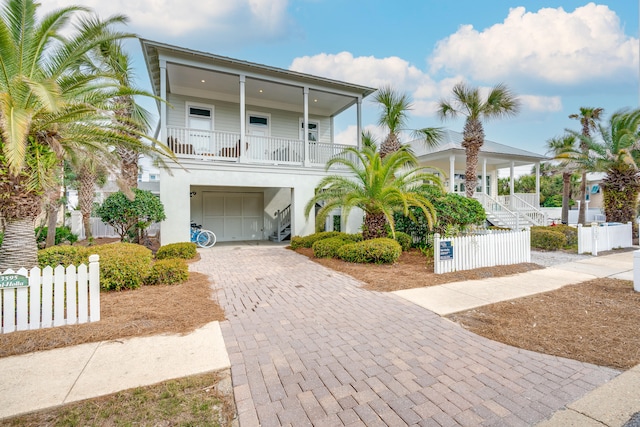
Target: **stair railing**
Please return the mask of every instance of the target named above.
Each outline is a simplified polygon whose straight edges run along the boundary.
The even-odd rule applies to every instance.
[[[528,202],[518,195],[515,194],[511,196],[507,195],[498,197],[504,205],[509,206],[511,210],[517,212],[533,225],[542,226],[547,225],[548,215]]]
[[[520,215],[516,212],[514,212],[508,208],[504,204],[488,195],[484,193],[475,193],[474,196],[481,204],[487,213],[488,216],[492,216],[502,223],[501,224],[493,224],[514,229],[519,229],[520,225]]]
[[[276,223],[276,240],[280,243],[283,239],[285,230],[291,225],[291,205],[289,205],[282,210],[275,211]]]

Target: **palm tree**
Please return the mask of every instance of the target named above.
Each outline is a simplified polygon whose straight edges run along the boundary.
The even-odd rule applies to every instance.
[[[608,125],[598,125],[596,129],[603,141],[595,143],[592,138],[588,147],[595,159],[595,170],[606,172],[606,177],[602,180],[602,185],[605,213],[607,221],[622,222],[634,221],[640,188],[640,176],[638,165],[640,158],[640,109],[633,110],[620,110],[611,115]]]
[[[473,197],[477,183],[477,172],[478,154],[484,143],[485,136],[482,121],[497,118],[515,115],[519,110],[519,101],[504,84],[498,84],[490,90],[486,98],[482,97],[478,88],[470,87],[461,81],[452,88],[453,99],[440,101],[438,115],[443,120],[463,115],[466,117],[463,133],[463,140],[462,145],[465,149],[466,158],[465,184],[467,197]]]
[[[105,20],[83,15],[90,9],[77,6],[61,8],[47,14],[38,21],[36,11],[38,4],[31,0],[9,0],[0,12],[0,105],[0,214],[6,221],[4,240],[0,250],[0,270],[35,265],[37,248],[33,231],[34,220],[41,210],[43,194],[56,184],[54,177],[61,159],[82,147],[87,147],[88,151],[108,151],[109,146],[124,144],[134,146],[140,142],[122,136],[116,126],[107,124],[107,101],[110,94],[107,89],[113,87],[104,74],[83,71],[82,67],[87,61],[87,55],[100,44],[134,35],[112,30],[112,26],[126,22],[124,16],[114,16]],[[76,18],[72,30],[69,24]]]
[[[134,69],[130,55],[124,51],[120,40],[104,42],[99,47],[96,72],[102,69],[113,76],[121,88],[128,88],[112,98],[112,107],[114,111],[113,119],[122,127],[123,131],[131,138],[136,138],[139,134],[148,131],[150,124],[150,113],[135,102],[134,95],[152,97],[153,95],[145,91],[133,87],[134,77]],[[138,162],[141,154],[139,150],[121,145],[115,148],[120,160],[120,176],[125,189],[137,188],[139,168]]]
[[[584,157],[589,155],[589,145],[588,141],[591,136],[591,130],[597,130],[597,124],[604,110],[602,108],[586,107],[580,107],[580,114],[570,114],[568,118],[579,120],[581,124],[581,132],[580,149]],[[578,219],[578,223],[583,224],[585,223],[586,208],[586,192],[587,170],[582,170],[582,179],[580,187],[580,203]]]
[[[564,224],[568,224],[568,219],[569,205],[571,190],[571,177],[578,167],[577,163],[573,160],[575,157],[577,139],[575,135],[568,133],[563,136],[554,138],[547,141],[547,147],[550,153],[554,154],[554,158],[560,160],[559,169],[562,174],[562,181],[563,183],[561,221]]]
[[[393,216],[394,211],[401,211],[406,216],[412,216],[409,207],[418,207],[423,211],[430,227],[436,222],[436,215],[434,206],[419,190],[425,186],[441,186],[439,178],[421,167],[417,167],[416,158],[404,146],[382,158],[374,145],[367,144],[360,150],[353,148],[346,149],[341,156],[331,159],[326,166],[327,171],[333,165],[343,165],[352,173],[352,177],[341,175],[326,176],[319,184],[316,194],[305,207],[306,217],[317,203],[324,202],[316,217],[317,223],[322,224],[329,213],[336,208],[342,208],[342,215],[346,218],[353,207],[358,207],[365,212],[363,231],[363,238],[368,239],[387,236],[386,225],[390,227],[392,234],[395,238],[395,226]]]
[[[382,111],[378,120],[379,125],[388,130],[388,134],[383,142],[380,146],[380,156],[383,158],[387,155],[398,150],[402,145],[399,138],[401,132],[406,130],[408,117],[408,113],[412,108],[412,101],[408,95],[399,93],[389,86],[384,86],[377,91],[374,100],[380,106]],[[442,139],[443,133],[441,128],[424,128],[410,131],[415,138],[422,138],[424,142],[427,146],[437,146]]]

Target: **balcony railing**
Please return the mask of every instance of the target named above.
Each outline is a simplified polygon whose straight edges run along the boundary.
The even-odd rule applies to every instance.
[[[249,135],[245,136],[245,148],[242,154],[240,148],[240,133],[209,131],[175,127],[167,127],[167,145],[178,157],[187,158],[197,158],[218,161],[268,164],[277,165],[305,165],[304,140],[294,139]],[[348,145],[312,142],[308,143],[308,166],[315,167],[324,167],[327,161],[336,156],[340,155]]]

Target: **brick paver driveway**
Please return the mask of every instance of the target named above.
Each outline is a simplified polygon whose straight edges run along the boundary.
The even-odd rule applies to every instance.
[[[618,371],[513,348],[477,336],[427,310],[393,295],[362,290],[358,281],[323,267],[283,247],[226,246],[201,251],[202,259],[192,268],[212,276],[228,320],[221,324],[231,362],[232,379],[241,427],[288,425],[340,426],[345,425],[384,426],[422,425],[427,426],[529,426],[550,416],[553,412],[617,375]]]

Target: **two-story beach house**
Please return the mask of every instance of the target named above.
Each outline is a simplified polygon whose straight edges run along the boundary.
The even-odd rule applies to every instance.
[[[176,154],[180,164],[170,165],[171,169],[160,171],[160,194],[167,216],[161,227],[162,244],[189,240],[190,222],[195,222],[215,232],[219,241],[265,240],[272,236],[279,240],[288,234],[304,235],[315,232],[315,219],[313,213],[305,219],[304,208],[313,195],[318,183],[327,173],[324,168],[327,160],[343,151],[346,146],[335,143],[334,120],[339,114],[350,114],[349,120],[358,126],[352,145],[360,144],[362,100],[375,91],[375,89],[155,42],[141,39],[142,47],[155,96],[167,101],[158,103],[160,117],[158,138]],[[356,232],[361,220],[356,214],[342,226],[345,231]]]
[[[359,147],[362,131],[362,101],[376,89],[142,39],[141,43],[154,94],[165,102],[158,102],[160,116],[158,138],[176,154],[179,164],[169,163],[170,170],[160,170],[160,194],[167,216],[161,227],[161,244],[190,240],[190,223],[194,222],[215,232],[219,241],[280,240],[291,235],[305,235],[315,232],[315,219],[313,213],[306,219],[304,209],[322,178],[326,176],[325,165],[330,158],[340,154],[346,146],[335,142],[334,119],[341,114],[358,128],[350,145]],[[480,153],[479,182],[483,183],[476,193],[492,224],[509,227],[544,224],[547,220],[539,210],[539,185],[537,194],[521,195],[497,196],[498,169],[519,166],[540,164],[546,157],[487,140]],[[445,140],[437,148],[427,149],[417,140],[411,143],[422,165],[437,167],[444,173],[443,180],[449,191],[463,193],[465,158],[461,134],[447,130]],[[336,217],[342,231],[357,232],[363,217],[354,211],[349,219]],[[330,230],[336,223],[332,217],[326,227]],[[329,173],[342,173],[338,168]]]

